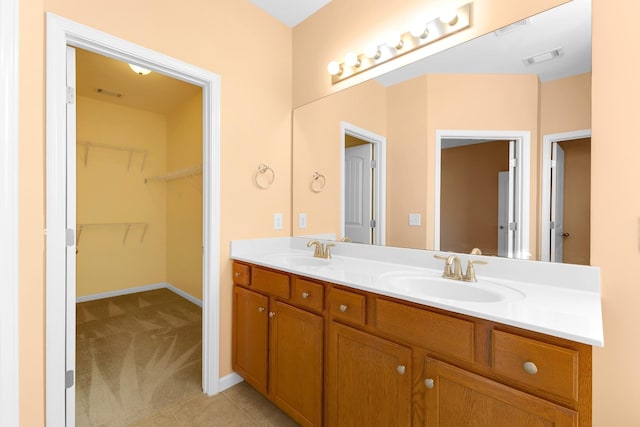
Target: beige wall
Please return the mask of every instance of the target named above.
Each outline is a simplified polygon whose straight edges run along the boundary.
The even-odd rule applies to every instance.
[[[20,213],[20,387],[21,423],[25,426],[44,426],[44,339],[44,196],[44,144],[45,12],[51,12],[195,65],[220,75],[222,88],[221,121],[221,254],[221,289],[220,374],[225,375],[231,373],[231,264],[229,258],[229,242],[233,238],[289,236],[290,208],[292,31],[247,1],[214,1],[187,0],[180,2],[143,0],[135,2],[118,0],[98,4],[79,0],[25,0],[20,2]],[[253,176],[260,162],[268,164],[277,172],[277,180],[268,191],[260,190],[252,183]],[[272,228],[274,211],[284,213],[285,229],[277,231]]]
[[[202,173],[198,175],[170,181],[159,184],[166,187],[167,237],[167,282],[201,300],[202,296],[202,188]],[[202,165],[202,95],[199,93],[169,113],[167,117],[167,135],[168,133],[166,171],[169,172]]]
[[[77,104],[77,141],[140,149],[148,152],[146,158],[141,154],[133,155],[128,169],[129,152],[90,147],[88,154],[81,144],[77,151],[77,224],[134,223],[146,223],[148,227],[145,232],[144,226],[132,226],[125,239],[126,227],[121,225],[89,227],[81,231],[76,260],[76,296],[83,296],[164,282],[166,277],[166,188],[144,183],[144,177],[164,174],[166,159],[167,135],[167,121],[164,115],[95,100],[79,96]]]
[[[387,91],[387,136],[388,140],[387,159],[387,244],[391,246],[414,248],[427,248],[427,228],[432,212],[427,210],[427,184],[430,170],[425,164],[425,159],[432,157],[426,144],[428,115],[427,104],[427,78],[423,77],[389,87]],[[408,217],[409,213],[421,215],[421,226],[408,226]]]
[[[495,141],[446,149],[441,150],[441,165],[440,246],[441,250],[465,253],[470,253],[472,249],[477,247],[486,255],[498,255],[498,208],[499,198],[498,173],[509,170],[509,141]]]
[[[592,73],[585,73],[579,75],[542,83],[540,89],[540,104],[541,108],[540,121],[541,135],[545,135],[587,129],[591,129],[591,85]]]
[[[297,218],[293,224],[293,235],[302,235],[320,233],[334,233],[338,235],[340,231],[340,201],[341,181],[340,156],[343,149],[340,132],[342,121],[381,135],[385,135],[385,91],[383,87],[372,81],[356,87],[353,92],[338,94],[296,109],[293,116],[293,136],[296,142],[293,152],[293,171],[295,178],[292,183],[293,192],[296,196],[293,201],[293,211],[295,219],[299,213],[307,213],[307,229],[299,229]],[[317,193],[311,190],[312,175],[317,171],[326,177],[326,184],[323,190]]]
[[[592,93],[593,98],[591,240],[591,264],[601,267],[602,276],[602,296],[605,348],[595,348],[593,365],[594,385],[594,426],[640,426],[640,370],[636,367],[640,356],[640,345],[635,328],[640,322],[638,306],[640,291],[636,278],[640,277],[640,254],[638,238],[640,223],[640,198],[635,190],[635,183],[640,182],[640,169],[637,164],[640,157],[640,147],[633,136],[638,122],[635,100],[640,97],[640,87],[637,83],[640,72],[640,56],[630,54],[640,34],[640,29],[636,24],[636,18],[640,13],[640,3],[631,1],[612,2],[605,0],[593,0],[593,70]]]

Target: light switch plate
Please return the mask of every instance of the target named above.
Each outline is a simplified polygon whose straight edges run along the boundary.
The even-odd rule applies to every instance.
[[[411,213],[413,214],[409,214],[409,226],[420,226],[421,224],[421,214],[417,213]]]
[[[281,230],[283,227],[283,217],[282,213],[274,213],[274,229],[277,230]]]
[[[306,229],[307,225],[307,217],[306,213],[299,213],[298,216],[298,228],[301,229]]]

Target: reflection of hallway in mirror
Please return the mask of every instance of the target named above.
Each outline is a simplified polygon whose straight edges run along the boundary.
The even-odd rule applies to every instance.
[[[441,157],[440,249],[455,252],[468,253],[475,247],[479,247],[484,255],[498,255],[499,193],[499,172],[509,171],[509,140],[491,141],[477,140],[470,144],[469,141],[464,145],[447,148],[443,146]]]
[[[566,263],[588,265],[590,264],[590,196],[591,156],[591,138],[561,141],[557,143],[564,150],[564,180],[562,246],[562,262]]]

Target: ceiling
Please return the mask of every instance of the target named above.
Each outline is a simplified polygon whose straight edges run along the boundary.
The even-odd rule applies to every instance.
[[[332,0],[249,0],[253,3],[283,23],[290,27],[294,27],[321,8]]]
[[[127,63],[81,49],[76,48],[76,93],[80,96],[162,114],[166,114],[201,91],[200,87],[154,72],[144,76],[137,74],[130,69]],[[103,89],[99,94],[98,89]]]

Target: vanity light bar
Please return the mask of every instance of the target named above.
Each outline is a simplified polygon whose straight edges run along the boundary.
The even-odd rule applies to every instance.
[[[342,63],[335,61],[329,63],[327,69],[334,84],[398,57],[451,35],[470,26],[471,4],[469,3],[455,9],[450,10],[450,15],[446,17],[443,15],[420,26],[413,24],[410,30],[401,34],[390,34],[384,43],[377,44],[373,43],[366,46],[363,53],[357,54],[349,52]]]

